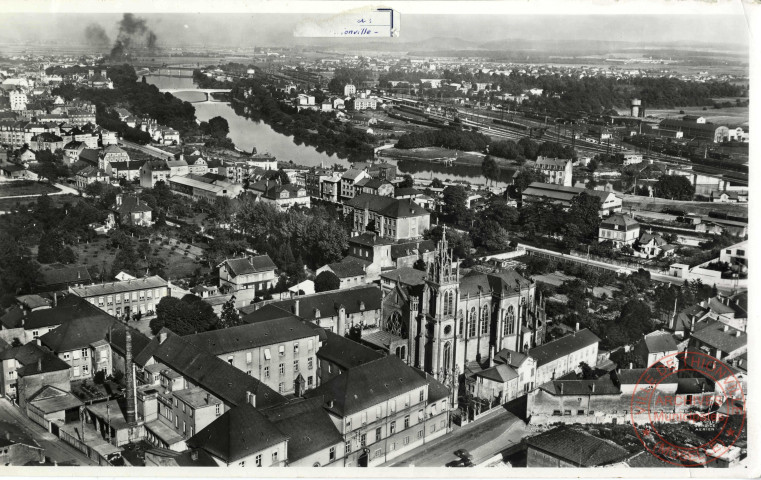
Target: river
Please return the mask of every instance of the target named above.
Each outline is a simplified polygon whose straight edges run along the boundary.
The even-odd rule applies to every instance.
[[[196,87],[191,78],[148,75],[146,81],[160,88],[174,89],[187,88],[188,92],[179,92],[173,95],[185,101],[193,102],[198,120],[205,121],[217,116],[226,118],[230,129],[229,136],[239,149],[250,152],[255,146],[258,153],[270,153],[281,161],[292,161],[296,164],[314,166],[339,164],[343,166],[349,166],[348,160],[335,154],[331,155],[317,151],[315,147],[296,144],[292,136],[286,136],[275,131],[263,121],[255,121],[237,114],[229,104],[222,102],[204,102],[206,95],[199,92],[192,92]],[[464,180],[474,183],[484,183],[484,178],[480,172],[480,167],[470,167],[464,166],[452,167],[415,161],[400,161],[385,159],[388,163],[396,164],[400,174],[408,173],[419,179]],[[501,181],[498,185],[505,186]]]

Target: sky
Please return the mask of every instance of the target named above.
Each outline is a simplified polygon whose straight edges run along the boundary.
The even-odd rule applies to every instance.
[[[622,41],[648,44],[677,42],[684,46],[692,43],[737,44],[745,47],[748,43],[748,26],[744,17],[737,15],[536,15],[401,15],[401,36],[393,42],[413,43],[437,37],[457,38],[476,43],[503,40],[529,39],[542,42],[566,42],[570,40]],[[197,45],[238,47],[267,46],[289,46],[294,44],[293,30],[305,15],[297,14],[138,14],[158,37],[157,45],[165,47]],[[117,36],[120,14],[84,14],[80,13],[54,14],[10,14],[0,17],[0,42],[50,42],[84,44],[84,30],[87,25],[94,24],[101,26],[112,41]]]

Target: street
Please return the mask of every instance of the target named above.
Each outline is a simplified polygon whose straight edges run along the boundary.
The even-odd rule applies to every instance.
[[[450,433],[434,440],[400,456],[382,465],[384,467],[390,466],[443,467],[448,463],[459,459],[453,454],[457,449],[464,449],[471,453],[474,465],[484,461],[511,446],[520,442],[525,432],[525,423],[515,415],[503,407],[499,412],[493,413],[463,427],[457,427]]]
[[[44,450],[45,456],[58,463],[68,462],[69,464],[73,461],[79,465],[88,466],[97,466],[97,463],[93,462],[82,453],[62,441],[52,434],[23,415],[18,408],[11,404],[11,402],[5,398],[0,398],[0,422],[4,422],[10,424],[9,429],[16,428],[25,434],[32,437]]]

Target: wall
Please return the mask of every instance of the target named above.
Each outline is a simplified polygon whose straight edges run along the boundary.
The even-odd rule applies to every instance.
[[[48,372],[41,374],[29,375],[18,379],[18,402],[20,407],[24,408],[26,403],[26,399],[38,392],[43,386],[52,386],[67,392],[71,391],[71,387],[68,370],[59,370],[61,371]]]

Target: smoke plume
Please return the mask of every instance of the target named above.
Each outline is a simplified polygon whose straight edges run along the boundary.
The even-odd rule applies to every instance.
[[[137,17],[130,13],[125,13],[122,19],[119,23],[119,33],[111,51],[110,58],[113,60],[123,60],[129,57],[131,48],[137,45],[146,47],[152,50],[155,48],[157,38],[154,32],[147,27],[145,19]]]
[[[101,48],[109,46],[111,44],[111,40],[104,30],[100,25],[94,23],[90,23],[85,29],[85,38],[88,44],[93,47]]]

